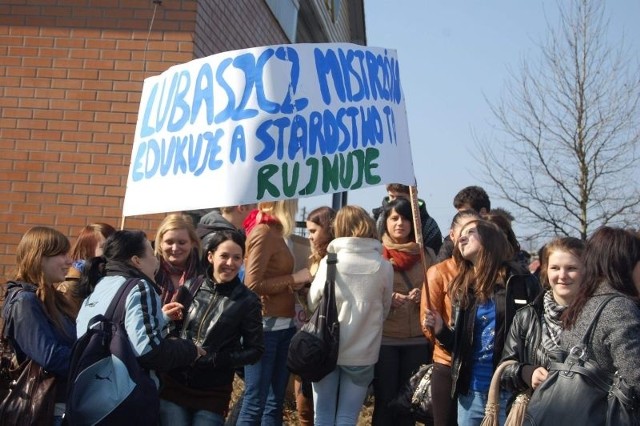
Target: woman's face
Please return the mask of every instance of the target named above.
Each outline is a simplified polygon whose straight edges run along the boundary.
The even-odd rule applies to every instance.
[[[72,261],[68,253],[62,253],[54,256],[42,257],[41,266],[44,277],[46,283],[50,285],[62,282],[64,281],[69,269],[72,264]]]
[[[547,268],[547,275],[555,301],[562,306],[568,306],[573,300],[579,289],[581,279],[582,265],[580,259],[570,252],[562,250],[554,250],[549,256]]]
[[[457,224],[450,230],[450,237],[454,245],[457,241],[460,235],[460,233],[463,227],[465,227],[468,223],[472,221],[477,220],[478,219],[472,216],[471,216],[460,218]]]
[[[475,264],[480,253],[483,248],[481,238],[478,232],[476,224],[470,224],[469,226],[463,227],[457,242],[458,246],[463,258]]]
[[[411,221],[406,218],[398,213],[395,209],[392,209],[386,221],[386,225],[387,233],[394,241],[400,243],[404,243],[408,241],[408,237],[411,231],[412,226]]]
[[[238,274],[243,262],[242,248],[232,240],[227,240],[223,242],[213,251],[208,252],[208,260],[213,267],[213,278],[215,282],[220,283],[228,282],[234,279]]]
[[[165,260],[175,266],[184,266],[193,248],[193,243],[190,237],[187,229],[176,229],[168,231],[163,235],[161,243],[161,252],[164,259]]]
[[[146,244],[145,251],[142,257],[134,256],[133,262],[135,267],[136,267],[148,277],[152,279],[154,278],[159,266],[159,262],[154,253],[149,240],[144,243]]]
[[[98,257],[103,255],[103,251],[104,243],[106,239],[104,237],[101,233],[96,233],[96,247],[94,253],[94,257]]]
[[[306,224],[308,232],[308,238],[311,244],[312,248],[315,248],[322,244],[326,243],[330,238],[329,232],[323,227],[315,223],[310,221],[306,221]]]

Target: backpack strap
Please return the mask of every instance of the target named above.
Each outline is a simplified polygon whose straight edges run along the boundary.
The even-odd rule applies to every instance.
[[[135,278],[129,278],[121,285],[111,302],[104,315],[108,319],[113,322],[122,322],[125,317],[125,304],[126,298],[129,293],[139,282],[142,278],[133,277]]]

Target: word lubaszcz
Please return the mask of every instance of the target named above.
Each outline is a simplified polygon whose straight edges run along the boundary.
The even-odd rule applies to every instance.
[[[172,133],[181,131],[188,123],[192,125],[203,117],[208,126],[222,123],[228,120],[238,121],[256,117],[260,112],[270,114],[289,114],[303,111],[309,104],[308,99],[298,95],[301,67],[297,51],[291,47],[266,48],[257,58],[251,52],[222,60],[215,72],[209,63],[204,62],[199,69],[193,82],[189,69],[178,72],[154,82],[144,110],[140,138],[147,138],[160,131]],[[382,100],[397,104],[402,101],[398,64],[396,60],[385,55],[375,55],[369,51],[350,49],[326,50],[314,49],[314,58],[318,84],[323,101],[327,106],[334,102],[360,102],[366,100]],[[290,69],[288,84],[280,95],[270,100],[265,92],[265,68],[273,62],[286,63]],[[236,80],[238,71],[243,75],[245,84],[241,95],[237,97],[232,85],[224,77],[228,70],[232,71]],[[225,95],[216,103],[215,90]],[[250,99],[258,109],[248,107]],[[279,79],[287,77],[278,74]],[[338,99],[332,98],[332,91]]]

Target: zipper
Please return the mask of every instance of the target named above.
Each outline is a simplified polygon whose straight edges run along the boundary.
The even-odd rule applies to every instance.
[[[204,324],[216,301],[218,297],[218,293],[214,291],[214,296],[212,301],[210,303],[206,310],[204,315],[203,316],[196,335],[195,344],[199,346],[202,346],[202,341],[201,334]]]

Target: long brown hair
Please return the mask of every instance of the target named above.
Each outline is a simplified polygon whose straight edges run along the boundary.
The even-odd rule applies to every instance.
[[[457,243],[454,252],[454,258],[459,268],[458,274],[454,278],[449,287],[449,292],[452,302],[456,303],[465,308],[469,306],[472,292],[478,301],[484,302],[491,297],[496,283],[504,285],[509,271],[507,262],[513,257],[513,248],[508,242],[506,236],[495,224],[482,220],[475,220],[468,223],[462,228],[461,232],[471,226],[475,226],[480,237],[481,247],[475,264],[468,260],[463,258]]]
[[[605,227],[597,229],[588,240],[583,255],[584,272],[582,276],[582,284],[573,302],[563,314],[563,321],[565,329],[569,329],[573,326],[588,300],[601,285],[608,285],[638,302],[640,299],[638,291],[633,282],[633,269],[640,260],[640,237],[630,231],[620,228]]]
[[[16,255],[17,269],[15,280],[30,283],[37,287],[36,294],[43,304],[46,312],[57,328],[64,333],[65,329],[63,325],[63,315],[74,318],[75,312],[70,302],[59,292],[53,287],[53,283],[47,283],[42,266],[42,262],[45,257],[50,257],[69,253],[70,243],[66,236],[54,229],[46,227],[33,227],[24,234],[17,247]]]
[[[306,220],[317,225],[327,232],[328,238],[324,241],[317,242],[311,250],[311,254],[309,258],[312,265],[318,264],[323,257],[326,256],[327,247],[328,245],[334,237],[333,226],[333,221],[335,218],[336,214],[335,210],[327,206],[323,206],[315,209],[310,212]]]

